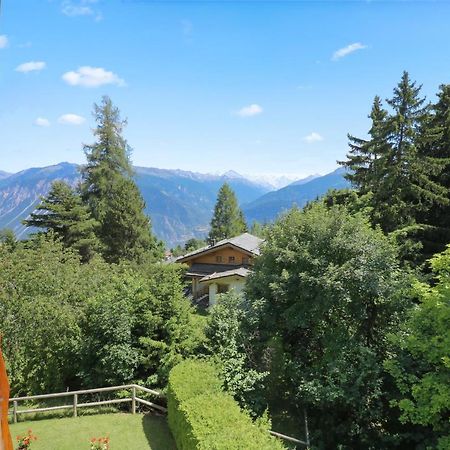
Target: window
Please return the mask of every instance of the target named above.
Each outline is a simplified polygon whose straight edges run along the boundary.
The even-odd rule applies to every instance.
[[[242,260],[242,264],[244,265],[248,265],[249,263],[249,258],[247,257],[243,257]]]
[[[219,263],[223,262],[222,256],[216,256],[216,262]]]
[[[230,263],[234,263],[235,261],[235,257],[233,256],[229,256],[228,261]]]

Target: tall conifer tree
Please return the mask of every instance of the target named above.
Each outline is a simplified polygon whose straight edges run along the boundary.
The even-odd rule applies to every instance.
[[[99,250],[100,244],[95,233],[98,228],[98,223],[91,215],[87,206],[83,204],[80,196],[66,183],[58,180],[54,182],[47,196],[43,198],[41,202],[37,207],[35,212],[31,213],[30,217],[22,222],[28,227],[35,227],[46,231],[51,231],[57,236],[61,238],[63,243],[66,247],[73,247],[79,252],[83,260],[88,261]]]
[[[144,213],[145,203],[132,177],[133,172],[130,160],[130,148],[121,134],[127,121],[121,119],[119,109],[115,107],[110,99],[104,96],[100,105],[94,105],[94,116],[97,122],[97,127],[94,131],[97,142],[84,148],[87,159],[87,163],[82,170],[83,181],[81,186],[82,196],[89,206],[93,215],[100,223],[99,235],[104,247],[104,257],[110,262],[117,262],[123,259],[140,262],[162,256],[162,246],[152,234],[150,220]]]
[[[243,233],[247,231],[247,227],[242,210],[240,208],[234,192],[228,184],[225,182],[219,191],[216,203],[215,205],[213,217],[211,221],[211,227],[208,239],[210,243],[223,239],[233,237]]]
[[[363,194],[373,191],[375,186],[384,161],[388,153],[389,147],[385,135],[386,119],[388,115],[387,111],[383,108],[381,98],[377,95],[374,99],[371,112],[369,116],[372,122],[369,132],[370,139],[366,140],[348,134],[350,151],[347,155],[347,160],[338,162],[349,170],[345,177]]]
[[[424,154],[429,155],[430,160],[430,165],[433,169],[432,180],[441,186],[445,191],[447,198],[450,192],[450,85],[441,85],[437,95],[438,99],[437,103],[433,105],[431,109],[432,113],[428,125],[429,132],[428,139],[423,141],[421,150]],[[421,236],[423,243],[425,256],[428,260],[433,254],[442,252],[450,241],[450,208],[448,200],[433,202],[429,210],[423,211],[420,217],[420,222],[427,225],[423,231]]]
[[[379,224],[386,233],[396,232],[402,242],[406,258],[412,257],[422,245],[423,232],[427,227],[423,220],[428,211],[435,205],[444,205],[448,203],[447,190],[436,177],[443,169],[443,161],[430,149],[434,141],[440,134],[431,123],[430,107],[420,95],[421,86],[410,80],[408,73],[404,72],[401,81],[394,90],[393,97],[386,102],[391,108],[391,113],[386,112],[382,107],[380,100],[376,98],[371,112],[372,124],[368,141],[350,136],[350,151],[342,165],[350,169],[347,177],[362,195],[370,192],[371,212],[374,224]]]

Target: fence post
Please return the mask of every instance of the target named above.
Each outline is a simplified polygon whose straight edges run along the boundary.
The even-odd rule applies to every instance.
[[[307,449],[311,448],[310,447],[310,439],[309,434],[308,419],[306,409],[304,409],[304,413],[305,429],[306,441]]]
[[[78,398],[78,394],[74,394],[73,405],[73,416],[76,417],[77,417],[77,412]]]
[[[13,403],[13,422],[16,423],[17,423],[17,407],[18,405],[16,399]]]
[[[135,414],[136,412],[136,387],[133,386],[132,389],[132,414]]]

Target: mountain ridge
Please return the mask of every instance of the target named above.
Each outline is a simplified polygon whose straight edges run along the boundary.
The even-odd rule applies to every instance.
[[[247,204],[243,205],[243,212],[248,222],[251,223],[255,221],[263,223],[270,222],[282,213],[295,205],[301,208],[314,199],[323,195],[330,189],[341,189],[350,187],[350,183],[344,178],[345,172],[345,168],[338,168],[332,172],[322,176],[316,177],[303,183],[293,183],[279,190],[269,192],[254,201]]]
[[[300,207],[332,188],[347,187],[348,183],[343,179],[343,168],[323,176],[312,175],[277,190],[271,189],[267,185],[249,179],[235,171],[228,171],[221,175],[207,174],[176,169],[163,169],[136,166],[134,169],[136,182],[146,203],[146,213],[150,216],[155,234],[169,246],[181,244],[191,238],[203,238],[207,233],[218,191],[224,182],[228,182],[235,192],[249,224],[256,220],[262,222],[272,221],[283,211],[296,204]],[[26,236],[29,231],[21,223],[37,206],[42,196],[47,194],[53,181],[60,178],[75,187],[80,180],[79,165],[67,162],[63,162],[50,166],[29,168],[13,174],[0,175],[0,229],[8,227],[13,229],[19,238]]]

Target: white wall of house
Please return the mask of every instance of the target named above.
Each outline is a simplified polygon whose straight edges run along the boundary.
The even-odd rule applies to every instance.
[[[222,291],[225,286],[228,291],[233,290],[238,293],[242,292],[245,286],[245,278],[241,277],[227,277],[223,279],[219,279],[215,282],[209,283],[209,305],[212,306],[217,303],[217,297],[219,290]]]

